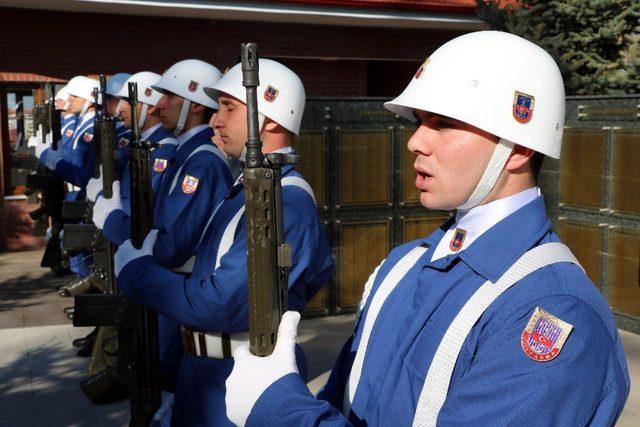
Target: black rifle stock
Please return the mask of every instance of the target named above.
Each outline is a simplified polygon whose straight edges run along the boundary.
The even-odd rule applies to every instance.
[[[275,346],[278,328],[282,315],[288,306],[288,269],[291,265],[291,247],[283,242],[284,238],[282,208],[281,168],[287,159],[281,154],[272,153],[266,156],[262,154],[257,104],[257,88],[259,84],[259,66],[257,44],[248,43],[241,46],[241,54],[243,77],[243,84],[246,89],[248,134],[246,164],[243,175],[245,192],[248,254],[247,258],[248,278],[250,350],[254,355],[263,356],[271,354]]]
[[[62,205],[64,197],[64,182],[53,175],[51,171],[45,167],[39,166],[34,174],[27,175],[26,185],[29,190],[24,193],[31,193],[38,190],[41,194],[40,207],[29,214],[31,218],[35,220],[38,228],[51,227],[51,234],[41,261],[41,266],[50,268],[54,271],[62,271],[62,255],[59,235],[62,228]],[[54,84],[49,84],[49,96],[46,102],[37,105],[34,112],[34,128],[38,128],[41,132],[42,138],[46,139],[47,134],[51,132],[52,142],[52,149],[56,149],[61,136],[61,111],[55,109],[54,97],[55,93]]]
[[[160,383],[157,314],[145,307],[130,303],[127,308],[130,325],[127,334],[119,334],[119,348],[125,351],[129,357],[124,358],[130,374],[131,422],[131,426],[148,426],[160,405]],[[134,247],[141,248],[146,236],[152,228],[153,196],[151,184],[150,155],[152,144],[148,141],[141,141],[138,129],[137,104],[137,83],[129,83],[129,102],[131,109],[131,127],[132,133],[130,154],[131,188],[131,240]]]

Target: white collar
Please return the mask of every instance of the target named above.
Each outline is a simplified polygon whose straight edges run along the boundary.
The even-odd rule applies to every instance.
[[[463,250],[470,246],[480,236],[500,221],[527,204],[541,196],[541,190],[537,187],[533,187],[513,195],[500,199],[494,201],[487,204],[474,207],[469,210],[458,210],[456,213],[455,222],[445,234],[441,240],[433,253],[432,261]],[[456,233],[459,229],[463,230],[465,234],[462,239],[461,246],[458,250],[451,249],[451,245]]]
[[[178,148],[180,148],[183,144],[185,142],[192,138],[195,135],[210,126],[207,124],[203,124],[192,128],[185,132],[181,134],[177,137],[178,144]]]
[[[140,139],[143,140],[148,139],[150,135],[158,129],[161,125],[161,123],[157,123],[157,124],[147,129],[140,134]]]
[[[264,154],[275,153],[279,153],[286,154],[293,153],[294,151],[293,147],[289,146],[276,150],[272,151],[268,153],[264,153]],[[234,186],[240,183],[244,174],[241,173],[233,184]]]

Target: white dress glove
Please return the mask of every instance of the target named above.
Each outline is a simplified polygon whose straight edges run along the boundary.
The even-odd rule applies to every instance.
[[[38,159],[41,157],[44,151],[51,148],[51,142],[49,139],[47,142],[43,142],[40,138],[36,142],[35,150],[35,154]]]
[[[111,212],[118,209],[122,209],[122,205],[120,193],[120,182],[117,180],[112,183],[112,198],[107,199],[102,196],[99,196],[96,201],[93,208],[93,215],[92,219],[94,223],[99,229],[103,229],[106,219]]]
[[[157,229],[152,229],[145,238],[142,246],[140,249],[136,249],[133,245],[130,238],[128,239],[119,247],[114,256],[114,267],[116,278],[122,269],[130,262],[144,256],[152,256],[154,247],[157,239],[158,231]]]
[[[248,417],[255,403],[266,389],[280,378],[291,373],[298,373],[295,356],[295,348],[298,324],[300,319],[300,313],[293,311],[289,311],[284,314],[279,327],[276,345],[272,355],[265,357],[258,357],[251,354],[248,345],[239,346],[233,353],[234,365],[232,372],[226,381],[226,393],[225,400],[227,416],[235,425],[244,426]]]
[[[89,201],[95,202],[98,195],[100,193],[103,191],[102,166],[102,165],[99,166],[100,173],[98,178],[91,178],[88,182],[86,188],[86,196]]]

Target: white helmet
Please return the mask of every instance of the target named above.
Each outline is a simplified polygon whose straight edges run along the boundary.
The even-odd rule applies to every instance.
[[[215,102],[204,93],[203,88],[214,85],[220,79],[221,73],[216,67],[203,61],[195,59],[188,59],[179,62],[173,65],[163,73],[161,80],[151,87],[163,94],[170,92],[176,94],[184,99],[181,111],[174,134],[179,135],[183,129],[191,102],[195,102],[215,110],[218,110],[218,104]]]
[[[151,87],[161,79],[161,75],[153,72],[143,71],[134,74],[128,78],[119,91],[114,96],[121,98],[121,102],[125,102],[122,99],[128,99],[129,95],[128,85],[133,82],[137,83],[138,95],[138,101],[142,103],[142,108],[138,123],[139,128],[143,127],[149,106],[155,106],[163,95]]]
[[[560,156],[565,111],[565,96],[563,80],[557,65],[550,55],[540,47],[520,37],[508,33],[493,31],[483,31],[463,35],[448,42],[439,48],[424,62],[402,94],[384,105],[387,109],[412,121],[417,121],[413,114],[416,109],[447,116],[469,124],[497,136],[500,140],[488,165],[474,192],[458,209],[470,209],[484,200],[494,186],[508,159],[514,143],[555,158]]]
[[[55,95],[54,100],[58,100],[67,101],[69,97],[69,93],[67,89],[67,85],[65,85],[65,86],[58,90],[58,91]]]
[[[297,135],[299,131],[304,109],[306,97],[304,87],[299,77],[291,70],[285,66],[273,60],[260,58],[259,63],[259,78],[260,84],[257,89],[258,107],[259,113],[269,118],[282,126]],[[246,103],[246,90],[242,83],[242,69],[241,64],[237,64],[227,71],[215,85],[205,88],[205,92],[213,99],[217,100],[220,92],[224,92]]]
[[[138,101],[153,106],[155,106],[162,96],[163,95],[152,87],[154,85],[160,80],[162,76],[156,73],[147,71],[143,71],[134,74],[129,77],[118,92],[113,95],[120,98],[128,99],[129,95],[128,84],[133,82],[137,83],[138,91]]]
[[[155,84],[153,88],[163,94],[167,92],[171,92],[183,98],[203,105],[213,109],[218,109],[218,104],[210,99],[204,92],[203,88],[214,84],[220,79],[221,73],[216,67],[200,60],[194,59],[188,59],[179,62],[173,65],[164,72],[160,81]]]
[[[105,89],[106,94],[112,96],[116,96],[116,94],[122,87],[126,81],[131,75],[128,73],[116,73],[107,79],[106,86],[106,91]]]
[[[86,77],[83,77],[70,86],[68,90],[69,94],[77,97],[82,98],[93,103],[94,99],[93,94],[95,90],[99,88],[99,84],[98,80]]]
[[[483,31],[463,35],[448,42],[435,51],[423,64],[402,94],[392,101],[385,103],[386,108],[414,122],[413,110],[418,109],[451,117],[472,125],[499,137],[555,158],[559,158],[564,124],[565,104],[565,94],[562,76],[553,58],[542,48],[520,37],[508,33],[493,31]]]
[[[99,86],[99,82],[97,80],[82,76],[83,78],[80,79],[72,85],[69,85],[69,94],[83,99],[85,100],[84,104],[80,113],[79,112],[79,117],[83,117],[91,105],[94,101],[93,95],[94,91],[98,90]]]

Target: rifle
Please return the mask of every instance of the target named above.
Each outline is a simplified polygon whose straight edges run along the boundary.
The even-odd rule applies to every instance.
[[[83,250],[92,250],[94,262],[89,277],[85,280],[81,280],[61,289],[60,294],[64,296],[75,296],[86,291],[92,286],[108,293],[116,293],[113,257],[115,252],[114,245],[105,239],[96,227],[90,224],[66,224],[65,229],[65,238],[64,247],[67,252],[71,253]],[[103,197],[108,198],[112,197],[112,185],[115,178],[115,163],[114,159],[115,143],[115,119],[107,114],[104,104],[106,97],[106,79],[104,75],[100,75],[100,90],[94,93],[97,111],[94,125],[96,129],[93,172],[95,178],[100,177],[100,166],[102,166],[103,192]],[[69,210],[74,209],[89,216],[91,211],[91,202],[85,201],[71,204],[65,203],[63,209],[66,218],[70,217]],[[79,322],[85,321],[81,318]]]
[[[119,333],[119,348],[122,352],[121,360],[125,365],[130,374],[131,426],[148,426],[160,405],[160,382],[157,315],[152,310],[129,302],[127,309],[129,320],[125,333]],[[141,141],[138,129],[137,104],[137,83],[129,83],[129,102],[131,109],[131,126],[132,134],[130,154],[131,188],[131,240],[134,247],[141,248],[145,238],[153,226],[153,194],[151,184],[150,161],[151,141]]]
[[[283,313],[288,307],[288,268],[292,266],[291,246],[284,243],[284,234],[281,177],[281,169],[284,164],[295,163],[295,156],[272,153],[263,156],[260,135],[257,104],[257,88],[259,84],[259,67],[257,43],[241,44],[241,54],[243,78],[243,85],[246,89],[248,133],[246,163],[243,175],[245,194],[247,233],[247,248],[248,286],[250,350],[253,355],[266,356],[272,353],[275,346],[279,324]]]
[[[37,190],[41,192],[41,203],[39,208],[29,213],[31,218],[42,226],[50,224],[52,235],[47,244],[41,263],[41,267],[48,267],[55,272],[62,271],[62,255],[59,235],[62,228],[62,205],[64,197],[64,185],[63,181],[54,176],[52,172],[43,166],[39,166],[35,174],[27,175],[26,185],[29,189],[24,194],[30,194]],[[35,113],[38,127],[42,132],[43,139],[50,131],[52,136],[52,149],[57,150],[58,142],[61,138],[61,111],[55,108],[54,94],[55,94],[54,84],[50,83],[49,88],[49,98],[47,102],[40,105]]]

